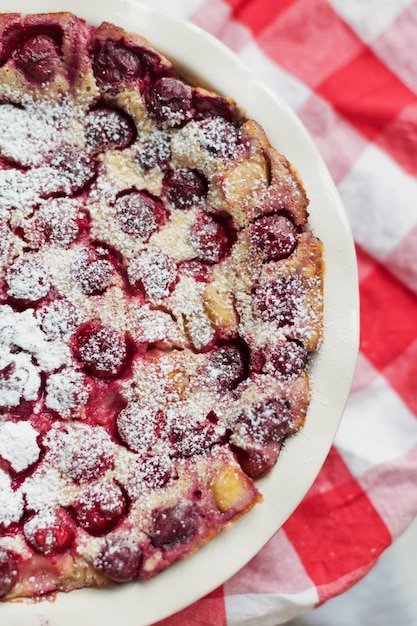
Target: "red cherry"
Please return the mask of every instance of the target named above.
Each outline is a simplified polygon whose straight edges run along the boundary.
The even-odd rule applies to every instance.
[[[0,547],[0,598],[6,597],[18,580],[18,558],[16,554],[10,550]]]
[[[281,442],[272,442],[262,445],[262,450],[250,449],[244,449],[233,446],[233,450],[236,455],[238,461],[244,472],[249,476],[255,479],[260,478],[268,473],[276,463],[281,447]]]
[[[201,147],[213,156],[221,158],[231,158],[235,157],[239,143],[238,131],[234,125],[220,117],[209,118],[196,122],[198,133],[198,137]]]
[[[131,467],[128,480],[127,488],[131,496],[135,498],[145,490],[153,490],[163,488],[176,476],[175,471],[175,462],[171,457],[154,455],[146,457],[147,456],[138,455]]]
[[[78,483],[91,481],[98,478],[114,465],[114,444],[108,433],[100,426],[91,426],[77,422],[77,426],[68,431],[66,424],[53,425],[50,431],[46,433],[42,441],[47,450],[47,454],[63,475]]]
[[[112,429],[115,419],[118,414],[126,405],[126,401],[119,393],[118,383],[109,383],[108,381],[96,379],[90,379],[91,389],[89,401],[86,407],[86,411],[88,422],[93,425],[98,424],[104,426],[107,430]]]
[[[140,59],[136,53],[117,42],[107,39],[93,61],[93,69],[95,76],[99,82],[115,86],[121,82],[127,82],[138,79],[142,72]]]
[[[142,252],[132,260],[128,268],[128,278],[131,285],[137,288],[142,287],[147,297],[152,303],[168,296],[174,285],[177,279],[177,270],[175,262],[168,256],[156,249],[149,249]]]
[[[171,507],[163,508],[154,511],[152,515],[153,525],[151,533],[151,541],[155,547],[159,547],[170,548],[176,545],[186,543],[192,540],[197,531],[197,522],[193,506],[186,503],[181,503]]]
[[[274,322],[281,326],[293,323],[295,313],[296,313],[298,294],[296,281],[289,278],[281,277],[266,284],[258,285],[254,290],[254,299],[261,319],[266,322]]]
[[[125,113],[115,109],[105,108],[97,108],[90,112],[86,118],[86,127],[85,134],[87,143],[94,151],[99,152],[116,149],[123,149],[130,145],[135,137],[136,131],[133,122]]]
[[[35,255],[28,254],[16,259],[8,268],[5,278],[8,285],[8,295],[17,300],[26,301],[30,303],[36,302],[42,299],[49,293],[50,287],[50,281],[46,271]]]
[[[169,170],[166,174],[163,181],[163,186],[165,190],[165,195],[168,200],[175,208],[182,209],[187,209],[197,204],[207,196],[207,181],[198,171],[186,168],[181,169]]]
[[[262,217],[250,225],[249,230],[249,239],[254,247],[266,256],[267,260],[279,260],[287,257],[293,252],[297,245],[298,237],[296,229],[291,220],[282,215],[273,214]]]
[[[226,99],[220,96],[205,93],[198,90],[194,90],[193,97],[193,103],[195,110],[195,119],[200,119],[221,117],[230,122],[232,122],[235,116],[235,105]]]
[[[46,83],[51,81],[61,66],[60,51],[58,45],[53,38],[41,34],[30,37],[24,41],[15,54],[16,64],[19,69],[24,73],[26,77],[33,80],[38,83]]]
[[[61,509],[40,511],[28,519],[25,524],[23,530],[27,543],[37,552],[48,556],[53,554],[65,552],[70,547],[75,535],[75,525],[73,521],[64,510]]]
[[[90,534],[95,536],[99,536],[107,533],[111,530],[120,522],[127,512],[127,501],[121,489],[117,483],[112,482],[110,483],[97,483],[92,486],[77,499],[73,505],[77,524],[82,527]]]
[[[74,351],[76,356],[84,365],[87,372],[98,378],[108,380],[117,378],[121,375],[127,364],[129,356],[126,338],[113,328],[101,325],[95,322],[88,322],[81,326],[76,333],[74,340]]]
[[[115,271],[115,265],[107,249],[99,246],[91,247],[81,249],[71,266],[71,272],[84,294],[90,296],[102,294],[109,286]]]
[[[192,259],[194,260],[184,261],[179,265],[180,273],[190,277],[199,282],[208,282],[212,276],[213,270],[213,266],[204,263],[196,259]]]
[[[307,351],[304,346],[297,342],[289,340],[279,340],[275,345],[270,345],[267,351],[267,360],[264,366],[264,371],[272,374],[287,377],[295,377],[299,376],[305,367],[307,356]]]
[[[123,583],[132,580],[138,576],[142,558],[142,552],[139,546],[132,543],[129,539],[120,537],[108,537],[105,542],[101,550],[94,561],[94,566],[112,581],[118,583]]]
[[[170,142],[170,137],[168,134],[156,129],[149,138],[145,137],[140,140],[135,158],[143,169],[146,171],[153,168],[158,168],[161,170],[165,170],[168,166],[171,157]]]
[[[158,438],[157,434],[157,430],[161,417],[160,412],[143,403],[131,402],[119,413],[116,420],[118,433],[123,442],[131,449],[137,452],[150,447],[157,442]]]
[[[170,449],[170,454],[174,457],[186,458],[202,454],[217,444],[223,441],[225,433],[223,429],[215,426],[208,415],[206,421],[194,426],[185,426],[186,420],[183,424],[181,419],[171,424],[168,431],[169,435]]]
[[[118,197],[115,203],[116,217],[122,230],[129,235],[142,238],[145,243],[158,228],[159,224],[165,222],[166,212],[157,200],[148,193],[141,191],[134,191]]]
[[[50,198],[43,203],[39,208],[37,214],[39,226],[43,231],[47,241],[51,242],[63,247],[68,246],[77,239],[82,228],[87,225],[88,219],[80,204],[72,199],[68,198]]]
[[[179,126],[191,119],[192,114],[191,110],[192,102],[192,92],[191,88],[180,80],[170,77],[160,77],[146,93],[146,102],[150,115],[161,125],[165,124],[168,126]]]
[[[40,321],[42,330],[50,340],[61,340],[70,336],[81,323],[83,320],[83,312],[72,303],[65,299],[56,299],[46,304],[36,311],[36,316]]]
[[[230,248],[230,243],[229,234],[225,226],[206,213],[200,213],[195,220],[190,229],[190,242],[196,252],[196,257],[201,261],[209,263],[217,263],[226,256]]]
[[[247,369],[247,360],[242,351],[236,345],[232,345],[223,346],[216,348],[208,353],[208,361],[205,370],[208,384],[213,386],[218,389],[223,390],[232,389],[246,377]]]
[[[64,194],[68,195],[77,193],[83,190],[92,182],[96,175],[97,164],[95,160],[91,155],[79,148],[67,145],[62,145],[53,152],[49,157],[48,164],[53,172],[53,176],[48,178],[43,190],[43,196],[47,197],[51,195]]]
[[[280,398],[271,398],[246,407],[237,423],[240,425],[240,434],[248,437],[258,444],[263,444],[273,442],[280,442],[286,435],[290,431],[293,420],[293,413],[288,402]]]

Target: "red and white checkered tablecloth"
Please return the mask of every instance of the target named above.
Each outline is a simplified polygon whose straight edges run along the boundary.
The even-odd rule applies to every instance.
[[[158,626],[277,626],[346,590],[369,571],[386,548],[404,530],[417,512],[417,0],[180,0],[147,0],[148,4],[193,22],[220,38],[291,105],[312,135],[337,185],[348,215],[357,247],[361,304],[361,339],[359,359],[351,395],[335,443],[314,485],[286,524],[245,568],[213,593],[174,616],[160,622]]]

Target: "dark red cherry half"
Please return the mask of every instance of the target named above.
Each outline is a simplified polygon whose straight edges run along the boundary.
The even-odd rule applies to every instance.
[[[69,195],[74,194],[83,190],[90,185],[96,176],[97,168],[97,162],[92,156],[83,150],[69,145],[62,145],[51,154],[48,160],[48,165],[54,172],[54,180],[47,181],[43,193],[45,197],[52,195],[64,194]]]
[[[51,82],[61,65],[60,51],[57,42],[52,38],[43,34],[39,34],[26,39],[14,54],[16,66],[23,72],[26,77],[40,84]]]
[[[109,326],[104,326],[96,322],[87,322],[80,327],[74,337],[73,342],[73,349],[76,356],[84,365],[87,372],[98,378],[109,380],[114,379],[120,376],[127,365],[130,356],[125,336]]]
[[[90,246],[79,250],[78,254],[71,265],[71,272],[78,284],[84,294],[90,296],[102,294],[109,286],[115,271],[115,260],[110,256],[109,252],[106,248],[99,246]]]
[[[152,515],[153,523],[153,527],[151,533],[151,541],[155,547],[171,548],[178,544],[183,544],[189,542],[193,538],[197,531],[197,525],[195,513],[192,506],[186,503],[181,503],[173,506],[156,510]]]
[[[193,95],[193,103],[195,111],[195,119],[200,119],[221,117],[230,122],[232,122],[236,114],[235,105],[225,98],[217,95],[197,90],[194,90]]]
[[[163,182],[164,193],[168,201],[177,209],[187,209],[197,204],[206,197],[208,185],[204,176],[196,170],[185,168],[170,170],[166,173]]]
[[[178,274],[175,262],[168,256],[159,250],[150,248],[143,251],[132,260],[128,268],[128,275],[129,283],[137,289],[142,289],[147,298],[153,303],[168,296],[176,283]]]
[[[237,128],[231,123],[221,117],[209,118],[197,121],[196,124],[198,131],[198,136],[201,147],[210,155],[221,158],[233,158],[236,154],[240,139]]]
[[[205,372],[208,384],[212,385],[216,388],[222,390],[232,389],[247,376],[247,356],[245,352],[236,345],[231,344],[216,348],[209,352],[207,364],[205,368]]]
[[[252,478],[257,479],[267,474],[276,463],[281,447],[281,442],[271,442],[263,445],[261,450],[253,448],[249,449],[244,449],[233,446],[232,448],[240,465],[245,473]]]
[[[273,398],[260,401],[253,405],[246,407],[238,421],[242,429],[241,433],[247,436],[258,444],[263,444],[281,441],[286,435],[289,432],[293,417],[293,413],[287,401],[281,398]]]
[[[291,220],[284,216],[277,214],[263,216],[250,225],[249,230],[249,239],[253,246],[265,256],[267,260],[279,260],[287,257],[293,252],[297,245],[298,239],[298,235],[295,227]]]
[[[211,216],[201,212],[196,218],[190,229],[190,242],[196,252],[196,258],[202,262],[211,263],[217,263],[225,257],[229,251],[231,245],[232,233],[225,225]]]
[[[23,530],[27,543],[37,552],[46,555],[50,555],[64,552],[70,547],[75,535],[75,525],[71,517],[62,509],[50,510],[37,513],[28,519],[25,524]]]
[[[112,108],[101,107],[91,111],[86,118],[85,134],[87,145],[96,152],[102,152],[114,149],[124,149],[132,143],[136,134],[136,129],[132,120],[123,112]]]
[[[148,137],[146,136],[140,138],[140,142],[137,146],[137,152],[135,156],[135,159],[145,171],[154,168],[159,168],[161,171],[167,169],[171,157],[170,138],[169,134],[161,131],[157,131]]]
[[[115,86],[122,82],[128,82],[139,78],[141,74],[141,63],[137,54],[119,43],[109,39],[105,41],[99,52],[95,56],[93,62],[93,69],[96,79],[100,82]]]
[[[150,237],[166,219],[166,211],[158,200],[149,194],[143,191],[132,191],[118,197],[115,203],[116,217],[121,229],[126,233],[132,236],[141,238],[146,242]]]
[[[192,118],[192,91],[190,87],[182,81],[172,77],[161,77],[149,88],[146,94],[146,102],[149,114],[159,125],[176,126],[180,126]]]
[[[259,314],[262,320],[266,322],[274,322],[281,326],[293,323],[296,314],[300,296],[296,279],[281,277],[266,284],[258,285],[254,290],[254,297]]]
[[[76,520],[78,525],[82,527],[90,534],[95,536],[99,536],[107,533],[115,527],[123,518],[127,512],[128,506],[125,495],[119,485],[115,482],[107,483],[104,482],[93,485],[76,500],[73,505]]]
[[[142,559],[142,553],[141,549],[127,538],[108,537],[105,542],[101,550],[94,561],[94,566],[111,580],[117,583],[123,583],[132,580],[138,576],[140,566]]]

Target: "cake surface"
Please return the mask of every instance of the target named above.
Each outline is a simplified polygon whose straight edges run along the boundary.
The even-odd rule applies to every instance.
[[[243,114],[232,100],[185,82],[170,63],[144,39],[105,22],[96,29],[69,13],[37,15],[6,14],[0,17],[0,598],[37,597],[61,590],[149,579],[200,547],[262,500],[255,481],[272,470],[287,436],[303,426],[310,397],[308,366],[310,355],[319,348],[322,334],[323,255],[321,242],[309,231],[306,193],[292,165],[271,146],[261,127]]]

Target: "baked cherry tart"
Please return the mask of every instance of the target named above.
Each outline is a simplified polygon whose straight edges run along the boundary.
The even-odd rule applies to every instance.
[[[323,321],[323,246],[309,228],[306,192],[293,166],[271,145],[259,124],[245,117],[233,100],[188,82],[145,39],[106,22],[95,28],[70,13],[23,15],[11,13],[0,16],[0,597],[5,600],[149,579],[195,551],[263,499],[255,483],[273,469],[286,438],[302,428],[310,400],[309,368],[312,355],[321,346]]]

